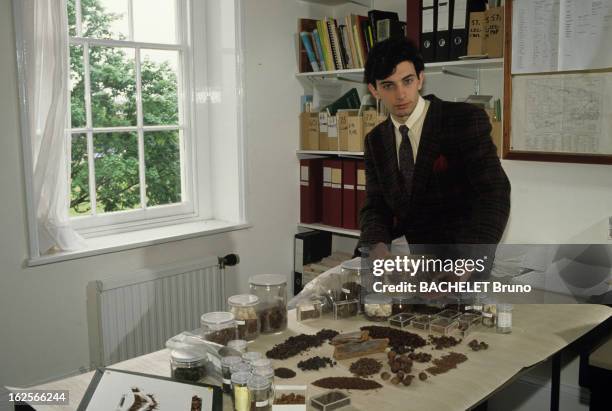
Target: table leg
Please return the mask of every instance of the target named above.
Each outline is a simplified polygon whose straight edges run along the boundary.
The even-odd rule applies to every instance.
[[[552,357],[551,383],[551,390],[550,411],[558,411],[559,409],[560,384],[561,364],[561,353],[559,352]]]

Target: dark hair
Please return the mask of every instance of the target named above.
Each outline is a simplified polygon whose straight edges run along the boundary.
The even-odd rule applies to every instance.
[[[405,38],[390,38],[374,45],[368,54],[365,66],[365,71],[364,75],[366,83],[376,86],[376,80],[382,80],[390,76],[393,72],[398,64],[404,61],[409,61],[413,63],[417,76],[424,70],[424,64],[423,59],[419,51],[413,42]]]

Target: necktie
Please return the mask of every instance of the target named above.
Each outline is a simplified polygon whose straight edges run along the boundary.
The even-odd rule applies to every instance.
[[[409,138],[409,128],[403,124],[399,129],[401,136],[401,142],[399,148],[399,163],[400,171],[404,179],[404,181],[407,186],[411,186],[414,168],[414,160],[412,147]]]

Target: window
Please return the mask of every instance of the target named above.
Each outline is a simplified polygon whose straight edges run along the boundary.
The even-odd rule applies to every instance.
[[[189,104],[183,91],[189,82],[188,25],[184,20],[187,13],[185,0],[67,0],[70,43],[70,89],[71,187],[69,211],[73,225],[81,229],[130,222],[189,215],[194,213],[193,175],[190,171],[191,135],[188,125]]]

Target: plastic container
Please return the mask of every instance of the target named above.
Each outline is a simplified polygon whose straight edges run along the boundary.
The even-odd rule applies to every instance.
[[[250,405],[249,390],[247,384],[252,375],[250,372],[237,372],[232,374],[231,378],[232,388],[232,395],[234,406],[234,411],[250,411]]]
[[[338,391],[330,391],[325,393],[311,398],[311,406],[316,409],[323,411],[332,411],[350,404],[350,397],[346,394],[342,392]]]
[[[446,309],[436,314],[437,319],[438,318],[444,318],[450,320],[454,319],[460,316],[462,312],[452,309]]]
[[[410,323],[412,327],[418,330],[426,331],[429,330],[430,322],[431,324],[432,316],[430,315],[425,314],[421,315],[418,315],[413,318]]]
[[[386,321],[392,314],[392,298],[381,294],[372,293],[365,296],[364,303],[364,313],[366,318],[371,321]]]
[[[242,360],[252,366],[253,362],[254,362],[263,358],[262,354],[260,352],[252,351],[251,352],[247,352],[242,355]]]
[[[208,361],[207,356],[190,350],[180,350],[178,349],[171,352],[171,375],[173,379],[180,381],[196,382],[207,376],[206,367]]]
[[[229,356],[221,358],[222,380],[222,388],[225,393],[231,393],[231,372],[230,368],[235,365],[242,363],[241,357],[235,356]]]
[[[276,385],[273,390],[275,399],[272,408],[273,411],[306,411],[307,386],[303,385]],[[287,400],[289,398],[293,400],[288,403],[281,403],[283,399]]]
[[[237,339],[237,326],[233,314],[229,312],[210,312],[201,316],[202,335],[203,339],[225,346],[229,341]]]
[[[459,327],[459,321],[442,317],[433,319],[430,323],[430,331],[441,334],[447,336],[451,334],[455,330]]]
[[[233,349],[242,354],[244,354],[247,350],[248,344],[246,340],[232,340],[227,343],[227,347]]]
[[[317,299],[307,301],[303,301],[299,302],[296,306],[296,318],[298,322],[302,322],[311,320],[320,319],[322,314],[322,302]]]
[[[259,303],[257,310],[260,321],[260,332],[266,334],[281,332],[287,328],[287,302],[286,279],[284,276],[271,274],[264,274],[251,277],[249,281],[251,293],[255,295],[259,298]]]
[[[512,316],[513,304],[497,304],[497,332],[506,334],[511,333],[512,329]]]
[[[333,305],[333,311],[335,320],[347,318],[356,316],[359,312],[360,304],[358,298],[353,300],[349,300],[334,302]]]
[[[398,313],[400,314],[393,315],[389,320],[390,325],[395,326],[402,328],[407,327],[415,316],[415,315],[408,313]]]
[[[247,385],[249,394],[250,404],[250,411],[270,411],[272,408],[272,396],[271,383],[267,378],[257,375],[253,375],[248,381]]]
[[[230,308],[230,312],[234,315],[238,325],[238,334],[239,338],[249,341],[255,340],[259,335],[260,326],[259,319],[257,312],[257,306],[259,302],[259,298],[257,296],[250,294],[240,294],[228,297],[228,304]]]

